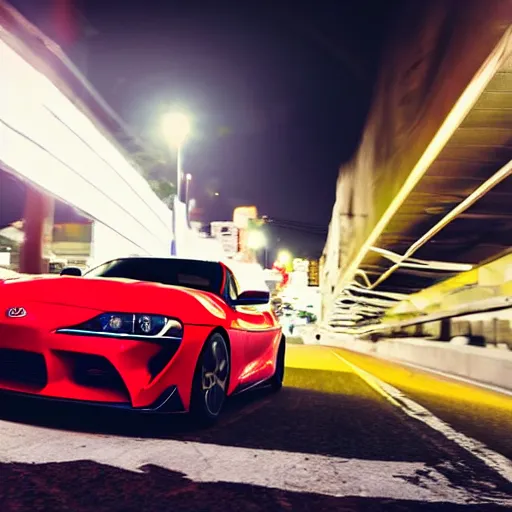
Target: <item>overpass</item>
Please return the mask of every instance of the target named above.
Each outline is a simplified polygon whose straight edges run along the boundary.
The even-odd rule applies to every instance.
[[[173,213],[154,193],[135,162],[134,153],[141,151],[142,144],[86,81],[58,46],[8,4],[0,1],[0,229],[19,219],[24,218],[24,241],[20,257],[21,271],[31,273],[43,272],[42,257],[54,219],[67,222],[92,218],[93,262],[132,254],[170,256],[173,239],[179,255],[189,256],[209,254],[216,259],[221,255],[220,246],[213,241],[199,238],[189,227],[186,206],[177,200]]]
[[[408,317],[410,325],[428,320],[434,312],[440,319],[447,294],[463,290],[457,307],[468,302],[467,287],[478,288],[471,300],[482,299],[481,287],[492,281],[493,286],[503,285],[512,278],[501,258],[512,245],[512,219],[509,206],[512,199],[512,59],[512,6],[511,2],[470,0],[463,2],[435,0],[427,3],[407,2],[385,50],[372,106],[358,150],[352,161],[340,169],[332,218],[321,262],[322,320],[333,328],[350,332],[363,332],[382,327],[383,320],[391,324]]]

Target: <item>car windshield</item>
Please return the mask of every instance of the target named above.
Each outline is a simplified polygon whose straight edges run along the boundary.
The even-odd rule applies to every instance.
[[[223,272],[220,264],[213,262],[175,259],[141,258],[128,258],[114,260],[103,264],[86,273],[84,277],[93,278],[103,277],[108,278],[122,278],[185,287],[220,294],[222,288]]]

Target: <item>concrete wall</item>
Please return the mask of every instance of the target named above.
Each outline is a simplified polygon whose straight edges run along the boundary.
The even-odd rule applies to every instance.
[[[408,363],[468,379],[509,390],[512,390],[512,352],[503,350],[468,346],[457,346],[452,344],[419,339],[387,339],[375,343],[350,336],[312,328],[297,328],[297,334],[303,337],[305,343],[339,347],[354,351],[368,354],[385,359]],[[320,340],[316,340],[315,334],[320,334]]]
[[[322,287],[325,300],[332,300],[332,292],[382,216],[461,94],[498,42],[512,20],[511,2],[499,0],[430,0],[405,3],[404,9],[390,29],[391,36],[383,57],[373,103],[359,148],[352,161],[340,169],[336,199],[326,247]]]

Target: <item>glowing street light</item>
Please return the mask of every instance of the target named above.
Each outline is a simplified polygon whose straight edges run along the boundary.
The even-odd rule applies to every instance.
[[[182,113],[174,112],[176,113],[170,112],[163,116],[162,123],[163,134],[166,140],[169,145],[178,149],[179,150],[185,141],[190,132],[190,122],[187,116]]]
[[[290,252],[286,250],[283,250],[278,253],[277,259],[279,263],[283,266],[287,266],[291,263],[292,259],[292,256]]]
[[[261,231],[257,230],[253,230],[248,233],[247,244],[248,248],[255,250],[260,250],[266,246],[266,239],[264,235]]]

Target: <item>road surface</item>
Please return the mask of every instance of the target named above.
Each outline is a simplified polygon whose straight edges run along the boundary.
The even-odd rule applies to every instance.
[[[125,512],[208,511],[407,511],[411,510],[454,511],[508,510],[512,503],[512,397],[343,350],[317,346],[288,345],[286,386],[277,396],[263,390],[231,400],[219,424],[210,430],[194,431],[183,417],[152,418],[92,411],[85,408],[3,400],[0,416],[0,508],[1,512],[37,511],[121,511]]]

